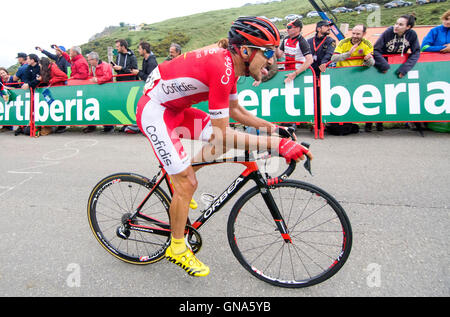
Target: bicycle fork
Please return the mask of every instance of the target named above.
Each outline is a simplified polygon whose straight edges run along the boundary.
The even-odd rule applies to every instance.
[[[262,175],[258,175],[257,180],[258,186],[259,184],[261,194],[275,222],[276,226],[282,237],[286,243],[292,243],[291,237],[289,231],[285,222],[275,201],[266,183],[262,177]]]

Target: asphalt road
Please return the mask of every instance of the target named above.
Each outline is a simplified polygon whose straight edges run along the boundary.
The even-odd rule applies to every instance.
[[[450,290],[450,167],[450,135],[426,131],[424,138],[413,132],[403,128],[341,137],[328,136],[323,140],[314,140],[309,130],[298,130],[298,139],[310,142],[315,156],[312,177],[299,167],[292,177],[313,183],[333,194],[346,210],[351,221],[354,235],[353,248],[349,259],[343,269],[330,280],[307,289],[286,289],[275,287],[258,280],[245,271],[233,256],[226,238],[226,222],[232,202],[201,230],[204,244],[199,257],[212,268],[208,278],[191,278],[178,267],[165,261],[146,266],[134,266],[115,259],[100,246],[90,231],[86,214],[88,196],[94,185],[105,176],[118,172],[133,172],[150,177],[157,173],[157,164],[147,140],[141,135],[124,135],[119,133],[104,135],[99,132],[88,135],[77,132],[46,136],[37,139],[5,133],[0,134],[0,296],[69,296],[230,297],[403,296],[450,296]],[[199,192],[222,192],[243,169],[236,165],[221,165],[212,172],[205,169],[199,172]],[[194,144],[194,150],[200,145]]]

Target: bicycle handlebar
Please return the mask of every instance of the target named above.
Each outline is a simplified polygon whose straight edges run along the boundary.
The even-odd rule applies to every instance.
[[[295,129],[288,127],[287,129],[279,128],[276,129],[276,133],[277,133],[283,138],[291,138],[294,142],[296,139],[294,136]],[[290,176],[295,170],[297,162],[295,160],[291,160],[291,162],[288,168],[277,178],[284,179]],[[303,166],[312,176],[311,167],[311,160],[309,156],[306,156],[306,160]],[[310,144],[302,141],[301,145],[308,149],[310,148]]]

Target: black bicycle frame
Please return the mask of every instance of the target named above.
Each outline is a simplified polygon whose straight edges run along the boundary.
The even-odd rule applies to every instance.
[[[232,159],[226,159],[220,162],[216,161],[211,162],[195,163],[191,165],[194,167],[201,167],[218,164],[231,163],[235,163],[244,165],[248,168],[237,178],[233,182],[222,194],[215,199],[207,209],[203,211],[199,218],[191,225],[194,229],[198,230],[231,199],[239,192],[248,181],[253,180],[257,185],[283,239],[287,242],[291,242],[287,227],[269,189],[271,185],[281,182],[288,176],[285,172],[282,177],[270,179],[266,182],[261,173],[258,166],[255,161],[249,161],[249,157],[247,154],[245,158],[240,158],[236,157]],[[173,197],[173,187],[166,171],[162,168],[162,176],[158,179],[159,173],[150,183],[151,190],[147,196],[137,209],[135,215],[128,220],[129,229],[144,232],[166,236],[170,236],[170,224],[150,217],[140,212],[140,211],[153,193],[161,184],[165,180],[170,192]],[[151,222],[158,227],[151,227],[133,224],[132,220],[135,216]]]

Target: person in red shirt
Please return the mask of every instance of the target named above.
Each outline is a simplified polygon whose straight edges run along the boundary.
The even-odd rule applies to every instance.
[[[56,45],[55,50],[59,51],[62,55],[71,65],[71,74],[70,79],[81,80],[87,80],[89,76],[89,68],[88,63],[84,57],[82,56],[82,52],[80,47],[75,46],[70,49],[70,55],[63,51],[59,49]]]
[[[61,86],[65,85],[66,81],[68,80],[68,76],[55,64],[57,63],[51,62],[47,57],[42,57],[39,61],[40,69],[40,73],[37,77],[37,79],[40,83],[39,86],[47,86],[52,87],[57,86]],[[40,135],[43,136],[53,133],[57,128],[46,126],[40,126]]]
[[[87,55],[89,65],[91,66],[90,72],[90,76],[89,81],[92,83],[103,84],[113,82],[113,77],[112,68],[109,64],[104,62],[100,60],[98,53],[92,52]],[[83,133],[90,133],[96,131],[96,126],[89,126],[83,129]],[[103,132],[109,133],[114,131],[114,126],[104,126]]]
[[[102,84],[106,83],[113,82],[113,74],[111,65],[100,60],[98,53],[94,52],[88,53],[88,62],[91,67],[90,74],[90,81],[95,83]]]
[[[311,153],[304,147],[291,140],[281,139],[274,135],[251,135],[229,128],[230,117],[242,124],[264,130],[271,134],[277,131],[279,127],[252,114],[239,104],[237,90],[237,81],[240,76],[250,77],[259,82],[267,72],[265,68],[273,63],[275,48],[280,44],[280,35],[278,30],[269,20],[259,17],[241,17],[233,23],[229,32],[227,48],[216,48],[189,52],[175,59],[160,64],[149,76],[144,87],[144,96],[139,100],[136,115],[137,123],[142,133],[148,138],[159,161],[169,175],[173,184],[174,192],[170,207],[171,243],[164,255],[169,261],[183,267],[188,274],[195,276],[207,276],[210,271],[206,265],[200,262],[185,243],[184,234],[189,211],[189,206],[198,183],[191,163],[208,161],[220,156],[227,147],[243,149],[278,149],[278,153],[288,161],[305,159],[305,154],[312,159]],[[180,132],[183,137],[207,142],[200,152],[191,159],[184,149],[180,139]],[[191,106],[203,101],[208,101],[209,114]]]
[[[56,63],[52,62],[46,57],[42,57],[39,62],[41,69],[39,74],[38,79],[41,83],[40,85],[46,84],[50,86],[60,86],[65,85],[66,81],[68,80],[68,76],[61,70],[59,68]]]

